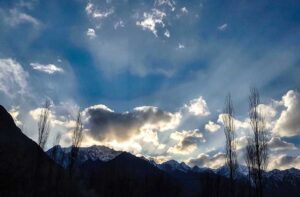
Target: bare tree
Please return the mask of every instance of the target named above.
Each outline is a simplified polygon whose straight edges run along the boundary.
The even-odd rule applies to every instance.
[[[81,118],[81,113],[82,112],[78,111],[77,119],[76,120],[76,124],[72,134],[72,143],[71,147],[69,163],[69,169],[71,177],[73,172],[75,163],[77,159],[78,155],[79,148],[81,144],[83,136],[83,126]]]
[[[249,103],[249,114],[250,122],[252,130],[252,138],[248,140],[246,159],[247,165],[249,165],[250,172],[249,173],[255,186],[257,196],[263,196],[263,173],[267,166],[268,160],[267,132],[265,125],[265,120],[263,115],[259,108],[260,102],[260,96],[258,91],[255,87],[250,90]]]
[[[50,101],[48,100],[46,100],[44,105],[42,109],[39,117],[38,126],[38,144],[43,150],[44,148],[46,143],[49,135],[50,127]]]
[[[44,150],[46,142],[47,142],[49,134],[50,128],[50,101],[47,99],[44,104],[43,108],[41,110],[38,121],[38,137],[37,142],[39,146],[42,150]],[[34,168],[33,175],[33,179],[35,180],[39,180],[40,182],[44,181],[41,177],[48,168],[44,166],[43,165],[43,160],[41,156],[40,152],[37,148],[35,153],[36,155],[36,162]],[[36,195],[36,190],[34,190],[32,191],[34,196]]]
[[[249,196],[251,196],[252,190],[252,180],[253,174],[252,176],[252,171],[255,161],[255,147],[253,145],[255,144],[252,141],[252,139],[248,139],[247,144],[245,148],[245,162],[247,166],[248,174],[249,191],[248,192]]]
[[[230,187],[231,196],[234,196],[234,179],[237,167],[237,156],[236,152],[235,135],[234,113],[233,102],[232,104],[231,96],[229,93],[225,100],[225,106],[223,112],[224,114],[222,118],[224,126],[224,132],[226,140],[226,164],[229,170],[229,174],[230,182],[231,183]]]

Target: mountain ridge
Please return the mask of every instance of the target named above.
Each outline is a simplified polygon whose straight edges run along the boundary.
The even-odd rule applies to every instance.
[[[167,171],[174,171],[176,170],[184,172],[192,171],[195,172],[211,171],[217,174],[222,175],[227,177],[229,176],[229,172],[225,164],[224,165],[216,169],[209,168],[205,167],[200,167],[196,165],[192,167],[184,163],[186,162],[179,162],[173,159],[166,161],[162,163],[157,163],[153,160],[148,159],[144,157],[136,157],[147,161],[156,167],[162,170]],[[98,160],[106,162],[111,160],[115,158],[119,155],[123,153],[132,154],[125,151],[117,151],[111,148],[101,145],[93,145],[89,147],[80,147],[79,149],[79,162],[82,163],[90,159],[94,161]],[[276,174],[280,174],[280,172],[287,172],[285,171],[295,172],[300,178],[300,169],[292,168],[283,170],[275,169],[265,172],[266,176],[269,177],[276,172]],[[238,176],[247,176],[248,174],[246,166],[238,165],[237,172]],[[70,147],[62,147],[58,145],[60,151],[64,152],[66,155],[70,151]],[[52,146],[47,152],[48,155],[51,155],[53,148]],[[87,154],[84,158],[80,154]]]

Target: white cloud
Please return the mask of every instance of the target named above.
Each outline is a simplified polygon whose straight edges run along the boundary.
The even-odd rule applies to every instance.
[[[224,24],[223,24],[219,26],[218,27],[219,30],[221,31],[225,31],[227,29],[228,25],[226,23]]]
[[[9,59],[0,59],[0,71],[1,69],[0,76],[0,91],[4,92],[7,96],[12,97],[13,97],[17,94],[24,94],[28,91],[27,78],[28,74],[24,71],[21,65],[16,61],[12,59],[8,58]]]
[[[288,137],[293,136],[300,135],[300,93],[292,90],[290,90],[282,97],[282,101],[281,101],[286,109],[282,111],[280,115],[278,120],[277,120],[274,128],[274,132],[280,136],[286,136]]]
[[[278,156],[279,155],[272,156],[269,160],[269,164],[268,168],[269,170],[276,169],[283,170],[291,168],[296,168],[300,169],[300,156],[290,156],[283,154]]]
[[[199,96],[201,97],[192,100],[187,104],[184,105],[184,109],[185,108],[191,113],[196,116],[208,116],[210,113],[206,102],[202,96]]]
[[[88,28],[87,32],[86,33],[87,36],[91,39],[95,38],[96,37],[96,33],[94,29],[92,28]]]
[[[12,9],[9,11],[9,15],[5,18],[7,23],[8,23],[13,26],[18,25],[24,23],[29,23],[36,26],[40,24],[40,22],[35,18],[28,14],[20,12],[18,9]]]
[[[195,129],[196,130],[189,130],[177,131],[171,134],[170,137],[172,139],[179,142],[173,147],[170,147],[167,152],[173,154],[181,154],[186,155],[191,153],[196,150],[197,146],[198,143],[201,142],[206,141],[203,139],[203,135],[199,130]]]
[[[61,134],[62,136],[61,142],[60,145],[65,146],[69,146],[71,142],[72,130],[75,126],[76,125],[75,118],[79,109],[79,107],[73,102],[69,101],[67,102],[62,102],[58,104],[55,105],[54,103],[51,104],[50,109],[49,117],[50,123],[50,132],[49,141],[47,145],[47,147],[51,147],[52,146],[54,141],[57,134]],[[30,132],[30,137],[34,140],[38,139],[37,138],[37,132],[33,132],[38,130],[37,129],[37,124],[40,117],[41,111],[44,109],[41,107],[37,108],[35,108],[29,111],[27,115],[27,116],[25,127],[29,125]]]
[[[86,6],[85,9],[85,10],[87,14],[88,15],[94,18],[99,19],[103,19],[108,17],[114,13],[114,9],[112,8],[102,11],[101,11],[96,8],[95,8],[94,4],[93,4],[89,2]]]
[[[175,1],[171,0],[156,0],[154,4],[156,5],[154,6],[162,6],[167,5],[170,9],[171,7],[171,11],[175,11],[176,7],[174,6],[176,5]]]
[[[210,132],[212,132],[212,133],[220,130],[221,126],[220,125],[215,123],[211,121],[210,121],[205,125],[205,129]]]
[[[246,133],[250,131],[251,129],[250,121],[249,118],[244,119],[246,120],[241,121],[237,119],[233,118],[235,127],[236,130],[243,131],[243,133]],[[217,122],[224,124],[223,123],[223,116],[228,116],[228,114],[219,114],[219,116]]]
[[[94,5],[93,4],[89,2],[86,7],[85,9],[87,14],[89,15],[93,13],[93,9]]]
[[[107,10],[100,12],[102,11],[96,10],[94,11],[92,16],[95,18],[97,18],[101,19],[106,18],[114,13],[114,9],[112,8],[111,8]]]
[[[156,29],[158,25],[165,27],[163,20],[166,15],[167,14],[157,9],[152,9],[152,11],[150,12],[144,12],[143,17],[144,18],[140,21],[137,21],[136,24],[137,26],[141,26],[143,30],[148,30],[152,32],[156,37],[158,37],[157,33],[157,29]]]
[[[50,121],[52,126],[54,127],[57,126],[63,127],[67,129],[69,129],[75,127],[75,121],[73,120],[69,120],[64,117],[60,116],[57,116],[55,110],[51,110],[50,108],[49,119]],[[41,113],[44,108],[37,108],[29,111],[29,115],[34,119],[32,120],[38,121]]]
[[[226,158],[224,153],[218,153],[212,156],[207,155],[207,154],[202,153],[195,159],[190,159],[188,162],[189,165],[193,166],[206,167],[210,168],[215,169],[222,167],[225,163],[225,158]]]
[[[23,125],[22,121],[20,119],[20,110],[19,106],[13,106],[9,111],[10,114],[13,118],[17,126],[20,127]]]
[[[179,43],[177,48],[180,49],[184,49],[185,47],[185,45],[184,45],[180,43]]]
[[[158,156],[154,157],[151,157],[147,159],[154,160],[155,162],[155,163],[159,164],[163,163],[172,159],[171,156]]]
[[[114,24],[114,28],[116,31],[116,29],[125,27],[125,24],[123,20],[120,20]]]
[[[187,14],[188,12],[187,8],[186,7],[182,7],[181,10],[182,13]]]
[[[237,150],[241,150],[245,148],[248,143],[248,141],[250,137],[248,136],[241,136],[243,137],[239,137],[235,139],[236,148]]]
[[[263,115],[267,120],[271,120],[272,119],[276,116],[277,112],[275,108],[270,105],[260,104],[258,107],[258,109]]]
[[[48,74],[61,73],[65,72],[64,71],[62,68],[55,66],[57,65],[52,64],[48,64],[44,65],[39,63],[30,63],[31,67],[35,70],[37,70],[41,72],[44,72]]]
[[[164,34],[167,38],[170,38],[170,34],[169,30],[166,30]]]
[[[99,105],[94,105],[89,107],[84,110],[83,110],[82,114],[83,112],[83,116],[87,116],[89,114],[87,114],[89,110],[103,110],[111,112],[113,112],[115,111],[111,109],[105,105],[101,104],[97,104]]]

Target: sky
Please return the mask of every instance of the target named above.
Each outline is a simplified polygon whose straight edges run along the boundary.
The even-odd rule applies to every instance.
[[[194,0],[190,1],[168,0],[74,0],[70,1],[20,0],[4,1],[0,0],[0,104],[7,108],[18,125],[28,137],[37,140],[37,121],[45,100],[51,100],[51,131],[47,146],[48,149],[54,145],[56,135],[62,134],[61,146],[69,146],[71,133],[78,110],[82,112],[84,127],[84,138],[81,146],[103,145],[119,150],[123,150],[161,162],[172,159],[185,162],[191,166],[218,168],[224,164],[224,153],[225,139],[222,120],[225,96],[231,93],[235,111],[236,141],[240,163],[244,163],[243,154],[247,139],[252,134],[248,116],[248,99],[250,87],[255,87],[259,90],[261,98],[260,109],[265,116],[270,150],[269,169],[300,168],[300,38],[300,2],[296,0],[277,1],[263,0],[244,1],[222,0]]]

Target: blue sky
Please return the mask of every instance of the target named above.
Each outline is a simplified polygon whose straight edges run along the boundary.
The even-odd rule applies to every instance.
[[[78,108],[84,111],[86,116],[86,136],[85,145],[102,144],[160,160],[164,160],[172,158],[193,164],[214,167],[223,160],[224,138],[220,119],[226,94],[230,91],[234,100],[240,142],[248,135],[247,117],[249,88],[254,85],[259,89],[262,98],[263,108],[268,115],[270,146],[275,146],[272,156],[281,158],[270,164],[273,168],[300,167],[299,147],[300,143],[299,138],[300,99],[299,92],[300,56],[300,3],[295,0],[279,1],[234,1],[208,0],[186,1],[173,0],[137,1],[124,0],[120,1],[109,0],[93,1],[81,0],[65,1],[18,0],[14,1],[0,1],[0,94],[1,104],[11,111],[29,137],[36,139],[36,114],[46,98],[52,100],[52,137],[60,131],[65,137],[61,145],[67,145],[73,117]],[[111,123],[105,126],[104,119]],[[52,147],[50,138],[48,147]]]

